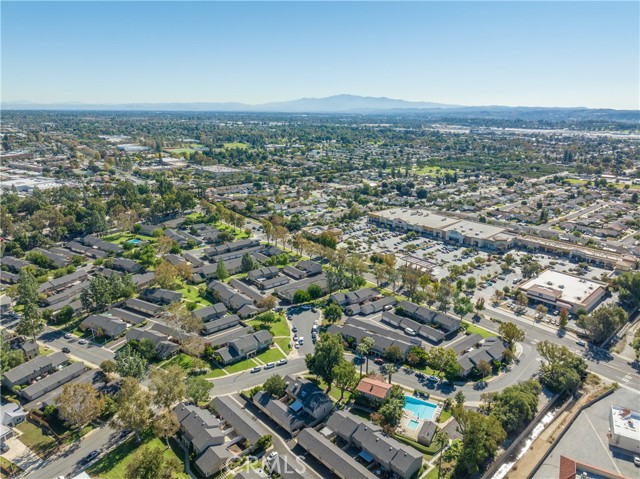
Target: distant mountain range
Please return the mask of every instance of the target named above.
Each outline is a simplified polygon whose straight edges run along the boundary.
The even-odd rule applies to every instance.
[[[406,114],[411,113],[437,117],[485,118],[565,120],[563,119],[596,120],[640,121],[640,112],[636,110],[624,110],[602,109],[485,106],[466,106],[427,102],[416,102],[384,97],[369,97],[343,94],[321,98],[305,98],[289,101],[254,105],[232,102],[209,103],[205,102],[181,103],[141,103],[107,104],[64,103],[46,104],[27,102],[2,102],[2,109],[9,110],[115,111],[220,112],[321,113],[383,114],[388,113]]]

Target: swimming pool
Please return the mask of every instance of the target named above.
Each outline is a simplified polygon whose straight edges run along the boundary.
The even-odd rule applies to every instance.
[[[404,409],[411,412],[415,418],[420,419],[427,420],[431,420],[437,408],[437,405],[426,401],[421,400],[411,396],[405,396]]]
[[[135,238],[133,239],[131,239],[127,242],[133,244],[138,244],[142,242],[142,240]]]
[[[410,420],[407,424],[408,429],[414,430],[418,427],[420,423],[418,421],[414,420]]]

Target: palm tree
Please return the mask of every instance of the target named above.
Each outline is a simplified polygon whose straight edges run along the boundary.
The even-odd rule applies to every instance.
[[[398,366],[392,363],[386,363],[381,367],[381,371],[383,374],[388,376],[388,383],[391,384],[392,375],[396,373],[398,370]]]
[[[437,432],[433,440],[433,442],[438,448],[440,452],[438,463],[438,479],[440,479],[440,474],[444,448],[449,444],[449,438],[447,432],[442,430]]]
[[[366,365],[366,374],[369,374],[368,367],[369,356],[372,350],[375,343],[374,339],[370,337],[364,337],[361,341],[356,348],[357,352],[365,357]]]

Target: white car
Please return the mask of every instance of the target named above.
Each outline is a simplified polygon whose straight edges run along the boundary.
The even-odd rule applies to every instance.
[[[87,340],[83,339],[79,339],[78,342],[79,345],[83,345],[87,344]]]
[[[288,360],[286,359],[282,359],[278,361],[277,361],[276,365],[279,366],[283,365],[288,363]]]
[[[275,451],[271,453],[266,457],[266,461],[268,462],[271,462],[275,460],[278,456],[278,452]]]
[[[70,333],[68,332],[64,334],[64,338],[67,339],[72,339],[73,337],[74,336]]]
[[[404,331],[407,335],[414,336],[416,335],[416,333],[412,328],[407,327]]]
[[[273,362],[271,362],[267,363],[264,367],[264,369],[270,369],[275,367],[277,365]]]
[[[298,342],[301,346],[304,342],[304,337],[300,337],[298,340]]]

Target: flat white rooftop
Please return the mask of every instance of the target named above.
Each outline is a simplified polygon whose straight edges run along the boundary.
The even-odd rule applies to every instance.
[[[611,432],[617,435],[628,437],[640,442],[640,412],[631,410],[620,406],[612,405],[611,408],[611,422],[613,429]]]
[[[553,270],[545,270],[535,278],[528,281],[521,286],[522,289],[527,290],[535,286],[544,289],[560,292],[560,298],[564,301],[576,304],[583,303],[586,299],[600,288],[604,288],[604,283],[575,276]]]

